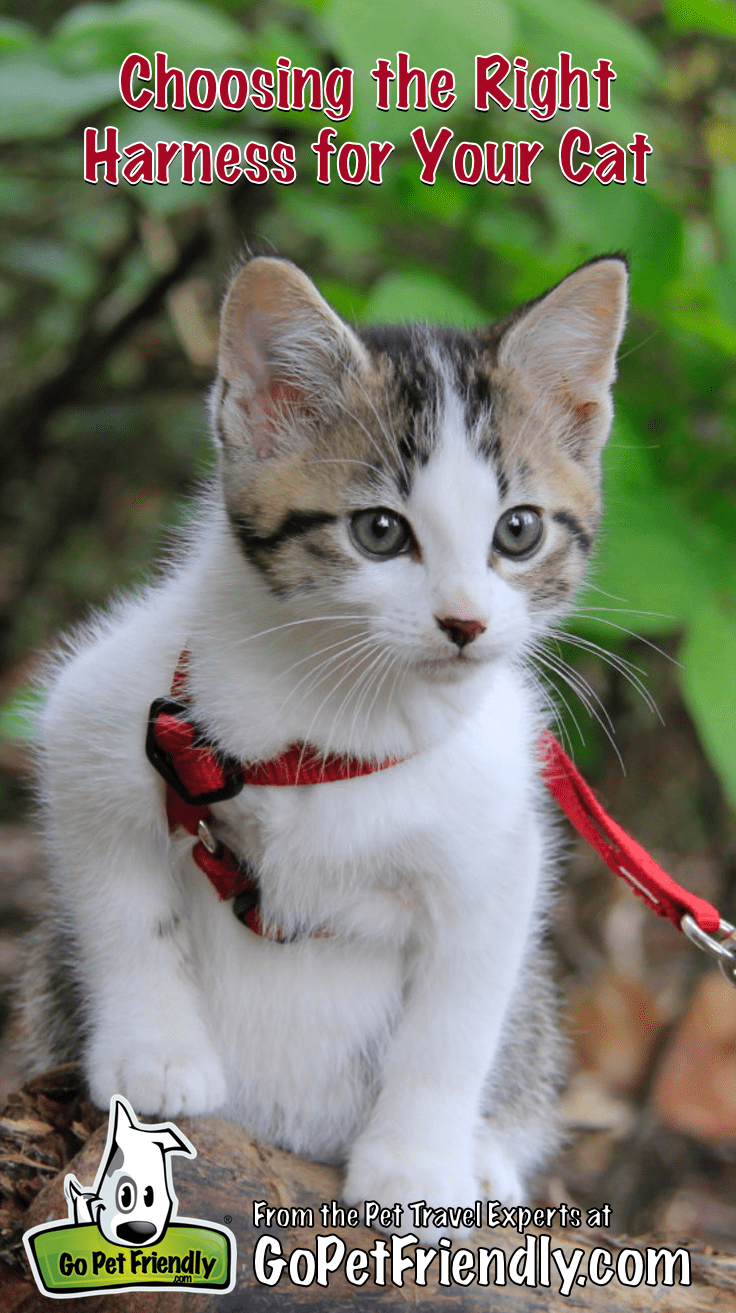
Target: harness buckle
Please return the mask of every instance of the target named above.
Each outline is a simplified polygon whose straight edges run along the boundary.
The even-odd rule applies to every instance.
[[[693,944],[718,962],[720,968],[726,979],[736,987],[736,928],[723,918],[720,919],[717,933],[722,938],[717,938],[713,935],[701,929],[691,914],[687,913],[682,918],[680,925],[683,932]]]
[[[220,752],[204,737],[190,718],[190,710],[186,703],[170,697],[162,697],[154,700],[150,706],[145,746],[146,754],[150,762],[165,781],[184,802],[191,806],[204,806],[232,798],[240,792],[243,786],[242,764],[236,759]],[[213,790],[192,794],[183,782],[177,770],[174,758],[158,741],[157,728],[159,718],[163,715],[174,718],[192,727],[194,735],[193,747],[208,752],[217,761],[223,781],[221,786]]]

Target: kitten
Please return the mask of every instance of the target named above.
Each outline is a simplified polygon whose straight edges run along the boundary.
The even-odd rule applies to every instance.
[[[26,1026],[35,1067],[80,1055],[93,1099],[103,1108],[120,1093],[141,1113],[169,1117],[219,1110],[257,1134],[299,1153],[346,1163],[345,1200],[468,1206],[480,1195],[516,1202],[557,1141],[556,1106],[562,1051],[542,937],[554,846],[537,770],[542,714],[529,661],[535,642],[568,610],[592,548],[600,512],[600,455],[611,421],[610,387],[625,314],[626,264],[616,256],[591,262],[493,328],[469,333],[423,326],[351,329],[336,316],[304,274],[284,260],[256,258],[236,274],[223,307],[217,381],[210,402],[220,468],[182,563],[165,580],[88,627],[53,678],[43,721],[45,788],[54,885],[54,918],[26,987]],[[163,785],[143,752],[149,703],[169,692],[177,664],[188,714],[205,740],[241,763],[269,761],[296,743],[298,759],[339,753],[370,773],[304,787],[251,784],[212,807],[213,834],[257,873],[261,935],[242,922],[193,860],[190,834],[167,826]]]

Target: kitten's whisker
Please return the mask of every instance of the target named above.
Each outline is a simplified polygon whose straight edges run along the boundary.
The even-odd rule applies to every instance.
[[[365,638],[346,646],[342,645],[341,649],[318,663],[304,674],[291,691],[289,697],[306,684],[302,694],[302,703],[320,685],[329,674],[341,668],[347,661],[352,660],[357,666],[372,650],[373,645],[371,638]],[[287,705],[288,697],[283,705]]]
[[[640,350],[647,345],[653,340],[661,335],[662,330],[658,328],[641,341],[633,344],[627,351],[618,354],[618,359],[619,363],[632,354]],[[625,444],[632,447],[636,444]]]
[[[666,659],[672,664],[680,668],[679,662],[655,643],[637,633],[602,616],[591,616],[581,612],[575,612],[576,618],[593,620],[598,623],[606,625],[639,641]]]
[[[585,584],[586,589],[590,589],[611,600],[626,604],[628,599],[621,597],[620,596],[609,592],[587,578]]]
[[[646,669],[637,665],[619,653],[612,652],[600,644],[595,640],[568,630],[555,627],[548,632],[560,643],[565,643],[591,651],[605,661],[615,660],[628,670],[642,677],[646,676]]]
[[[565,695],[557,684],[553,684],[551,680],[546,682],[544,677],[529,663],[525,668],[526,677],[531,679],[541,698],[544,706],[547,710],[565,749],[572,755],[572,746],[568,728],[557,704],[555,697],[562,701],[576,729],[581,742],[585,744],[585,737],[569,702]]]
[[[626,774],[624,762],[615,739],[615,731],[608,713],[595,692],[579,673],[561,658],[557,659],[550,652],[536,649],[536,659],[564,680],[586,708],[591,717],[599,724],[617,757],[623,773]],[[590,698],[599,704],[602,714],[597,711]]]
[[[364,617],[357,614],[351,614],[336,615],[322,615],[297,619],[279,624],[258,632],[238,641],[239,647],[277,632],[294,627],[307,624],[346,623],[357,621],[364,621]]]
[[[547,652],[548,656],[552,657],[558,664],[559,669],[568,671],[569,675],[576,680],[579,686],[584,689],[588,698],[597,705],[611,733],[615,735],[615,727],[608,711],[600,696],[580,670],[565,660],[559,648],[559,643],[552,638],[555,643],[556,652],[553,657],[551,653]]]
[[[335,689],[339,688],[350,675],[354,673],[359,662],[371,656],[371,650],[375,648],[375,641],[372,636],[368,636],[358,644],[352,645],[343,652],[334,655],[326,660],[314,674],[318,676],[308,688],[305,695],[311,695],[328,677],[332,679],[344,664],[349,667],[345,674],[331,687],[326,696],[318,706],[305,736],[305,742],[308,741],[316,720]],[[362,654],[356,660],[356,651]],[[335,669],[328,669],[334,665]]]
[[[645,675],[645,671],[635,665],[619,654],[611,652],[592,640],[585,639],[578,635],[557,631],[560,639],[583,651],[589,652],[619,672],[641,697],[645,704],[653,714],[657,716],[661,723],[664,723],[657,703],[640,676]]]
[[[309,741],[314,725],[323,709],[333,695],[345,682],[350,677],[355,674],[355,663],[352,663],[347,671],[337,682],[333,684],[325,697],[315,711],[305,737],[305,742]],[[371,635],[365,644],[367,649],[370,645],[377,647],[377,639]],[[366,671],[364,670],[357,676],[358,684],[365,677]],[[344,700],[334,720],[336,720],[347,702]],[[348,702],[354,691],[350,690],[347,695]],[[301,759],[297,769],[297,776],[301,763]],[[369,669],[372,669],[372,661]]]
[[[373,685],[380,676],[383,668],[391,659],[390,655],[384,650],[380,650],[366,670],[361,673],[354,689],[349,691],[335,715],[327,738],[331,738],[340,715],[346,711],[351,698],[356,697],[356,703],[351,724],[346,738],[346,749],[347,755],[351,755],[351,748],[353,736],[357,725],[357,719],[364,701]]]
[[[370,665],[360,675],[355,686],[344,700],[341,708],[336,713],[330,729],[329,736],[332,737],[341,709],[347,709],[347,705],[351,697],[355,697],[355,705],[351,722],[346,741],[346,753],[351,756],[353,736],[356,730],[358,717],[368,691],[386,660],[386,652],[379,650],[374,657]]]
[[[391,689],[388,696],[386,707],[387,715],[390,710],[391,705],[398,681],[406,675],[410,667],[410,662],[407,656],[403,660],[399,657],[397,661],[397,669]]]
[[[573,666],[568,663],[559,655],[554,655],[550,651],[538,649],[536,655],[537,659],[549,669],[559,675],[576,694],[590,715],[596,719],[603,727],[604,723],[611,733],[615,732],[610,716],[598,695],[581,673]],[[598,706],[598,711],[594,704]]]
[[[676,617],[667,613],[661,613],[626,607],[607,607],[586,605],[585,612],[606,612],[661,619],[674,621]],[[591,618],[578,611],[568,613],[567,620],[573,619],[579,616],[581,618]]]
[[[336,664],[338,670],[346,662],[362,651],[369,651],[375,641],[368,635],[345,646],[339,651],[319,663],[316,668],[308,671],[298,680],[284,699],[280,707],[280,715],[289,701],[307,681],[312,680],[302,692],[302,702],[331,674],[335,673],[331,668]]]
[[[313,661],[324,654],[337,648],[344,648],[346,640],[344,637],[313,651],[295,661],[284,670],[278,672],[280,678],[285,678],[296,669],[307,662]],[[362,639],[356,639],[356,641],[362,641]]]
[[[569,700],[563,691],[557,685],[553,685],[555,694],[559,697],[567,711],[583,744],[587,741]],[[548,660],[541,653],[537,653],[537,659],[548,669],[559,675],[566,682],[564,673]],[[554,710],[556,722],[564,734],[565,731],[564,722],[560,717],[553,698],[548,695],[547,702]],[[590,708],[578,690],[573,688],[587,710],[591,714]],[[539,680],[540,688],[545,686]]]
[[[355,710],[348,737],[348,752],[357,726],[358,716],[372,685],[376,684],[375,691],[364,716],[365,723],[369,724],[372,711],[386,678],[393,667],[394,659],[393,654],[384,650],[381,664],[378,665],[370,679],[366,681],[365,687],[356,704]]]

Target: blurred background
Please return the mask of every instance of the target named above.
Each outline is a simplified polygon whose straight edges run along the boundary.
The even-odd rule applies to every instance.
[[[26,0],[0,0],[0,365],[3,381],[0,471],[0,977],[9,985],[23,956],[20,935],[43,904],[42,855],[32,822],[28,682],[53,637],[119,589],[142,580],[185,515],[185,496],[211,467],[203,396],[212,374],[218,304],[234,260],[247,251],[287,255],[304,267],[343,316],[358,321],[428,319],[467,326],[487,322],[549,286],[584,259],[623,250],[632,262],[632,308],[620,363],[615,427],[606,455],[606,525],[591,576],[564,641],[550,643],[545,667],[562,736],[608,806],[674,876],[736,918],[736,10],[728,0],[565,0],[293,0],[128,0],[107,4],[36,0],[31,23]],[[539,1191],[553,1202],[612,1203],[615,1232],[654,1230],[736,1252],[736,991],[666,922],[659,921],[572,838],[554,929],[574,1051],[574,1073],[565,1104],[571,1144]],[[304,68],[355,68],[355,110],[335,141],[394,141],[381,186],[318,185],[312,143],[329,119],[319,112],[129,111],[119,99],[118,70],[127,53],[160,51],[182,69],[274,66],[279,55]],[[117,125],[121,141],[286,141],[295,147],[297,178],[293,185],[89,185],[82,178],[82,128]],[[588,71],[606,57],[617,72],[610,113],[561,113],[546,124],[514,111],[472,112],[473,57],[494,51],[528,57],[530,69],[556,64],[561,50]],[[420,123],[431,140],[444,123],[465,141],[540,140],[545,146],[528,187],[455,182],[447,151],[434,186],[423,186],[409,132]],[[597,144],[646,132],[652,146],[646,186],[623,183],[572,185],[557,168],[558,139],[572,123],[586,128]],[[428,72],[447,66],[457,74],[459,98],[451,113],[377,113],[370,67],[400,50]],[[5,1092],[19,1080],[6,1036],[0,1075]]]

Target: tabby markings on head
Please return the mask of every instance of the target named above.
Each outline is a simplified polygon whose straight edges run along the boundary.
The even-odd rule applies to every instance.
[[[582,266],[550,292],[487,329],[467,332],[426,326],[348,328],[303,275],[283,260],[255,260],[236,277],[224,308],[215,425],[223,453],[224,488],[228,514],[244,554],[279,596],[308,592],[361,566],[346,540],[345,522],[359,508],[387,506],[409,520],[413,483],[440,448],[452,414],[452,428],[459,422],[469,449],[487,462],[495,480],[501,510],[530,505],[558,532],[528,559],[504,560],[489,548],[489,565],[527,595],[530,607],[556,606],[573,592],[593,545],[600,512],[599,458],[611,418],[609,391],[623,318],[620,287],[623,265],[616,257]]]

